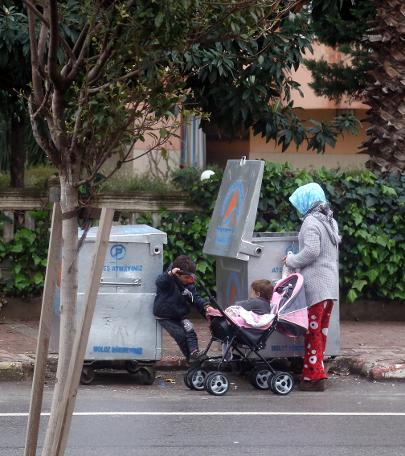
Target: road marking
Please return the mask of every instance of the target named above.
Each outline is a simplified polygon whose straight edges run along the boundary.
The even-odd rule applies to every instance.
[[[393,417],[398,416],[405,416],[405,412],[163,412],[141,412],[120,411],[116,412],[74,412],[73,416],[358,416],[362,417],[383,416]],[[0,413],[0,417],[28,417],[29,414],[25,412],[21,413]],[[50,416],[50,413],[41,413],[41,416]]]

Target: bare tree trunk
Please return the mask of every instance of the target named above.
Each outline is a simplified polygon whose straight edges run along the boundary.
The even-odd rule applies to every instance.
[[[78,221],[77,215],[78,199],[78,192],[65,177],[61,176],[60,180],[61,186],[62,230],[63,253],[62,258],[61,303],[60,316],[60,326],[59,355],[55,386],[53,396],[51,412],[42,453],[42,456],[52,456],[51,450],[55,434],[58,412],[58,408],[63,394],[64,382],[69,368],[69,364],[72,353],[73,343],[76,331],[76,308],[78,283],[77,270]]]
[[[24,145],[24,131],[25,127],[24,122],[13,118],[11,122],[11,130],[10,134],[11,138],[10,144],[11,146],[10,169],[10,186],[16,188],[20,188],[24,187],[24,176],[26,156],[26,151]]]

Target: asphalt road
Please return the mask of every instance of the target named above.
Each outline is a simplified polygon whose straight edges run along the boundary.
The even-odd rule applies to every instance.
[[[107,375],[99,378],[94,385],[80,388],[67,451],[67,456],[111,456],[126,455],[149,456],[180,456],[184,455],[215,456],[263,455],[316,456],[321,455],[392,456],[405,454],[405,383],[374,383],[352,376],[331,378],[331,388],[326,393],[314,393],[294,391],[288,396],[277,396],[267,391],[256,390],[240,377],[234,377],[231,389],[224,397],[215,397],[206,393],[188,390],[182,383],[182,373],[161,373],[153,386],[135,385],[127,375]],[[23,453],[30,389],[30,383],[0,383],[0,456],[19,456]],[[48,385],[45,393],[44,412],[48,412],[53,385]],[[43,440],[47,416],[42,417],[40,444]]]

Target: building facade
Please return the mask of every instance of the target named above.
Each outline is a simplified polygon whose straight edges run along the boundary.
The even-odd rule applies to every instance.
[[[133,161],[133,170],[137,172],[151,172],[156,175],[156,169],[161,169],[163,173],[169,168],[175,168],[179,166],[195,166],[202,169],[213,164],[223,167],[228,159],[237,159],[245,156],[249,159],[262,159],[279,163],[289,162],[293,167],[302,168],[362,168],[367,160],[369,155],[360,152],[360,147],[366,137],[366,126],[361,125],[358,135],[346,134],[338,137],[335,148],[328,146],[323,154],[307,150],[305,143],[297,148],[293,143],[284,153],[274,141],[266,142],[264,138],[259,135],[254,135],[251,129],[237,138],[230,141],[219,137],[215,130],[205,133],[199,128],[199,118],[191,118],[186,121],[177,135],[170,140],[166,148],[169,153],[169,157],[161,157],[159,150]],[[352,110],[360,121],[364,118],[368,107],[360,101],[343,99],[339,103],[316,95],[309,85],[311,81],[311,72],[302,64],[296,73],[292,73],[292,78],[300,84],[304,97],[297,92],[293,93],[293,99],[298,115],[304,122],[308,122],[312,119],[318,121],[328,121],[346,110]],[[345,58],[341,53],[322,45],[314,44],[314,59],[323,58],[330,62],[336,62]],[[134,156],[138,156],[150,146],[148,141],[136,144],[133,152]]]

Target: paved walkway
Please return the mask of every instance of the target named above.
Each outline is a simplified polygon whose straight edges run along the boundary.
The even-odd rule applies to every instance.
[[[343,374],[355,373],[364,375],[374,380],[405,380],[405,322],[364,322],[342,321],[341,326],[341,355],[328,363],[330,371]],[[29,378],[32,374],[34,354],[36,349],[36,339],[38,328],[38,321],[5,321],[0,324],[0,380]],[[157,367],[162,368],[185,367],[185,363],[176,345],[166,332],[163,332],[163,356]],[[210,338],[207,322],[202,319],[195,319],[194,324],[199,337],[201,348],[205,347]]]

